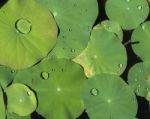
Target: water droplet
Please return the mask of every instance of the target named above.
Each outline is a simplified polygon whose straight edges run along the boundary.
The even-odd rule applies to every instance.
[[[42,79],[46,79],[45,80],[49,78],[49,73],[47,72],[42,72],[41,75]]]
[[[11,73],[14,73],[15,71],[16,70],[11,70]]]
[[[120,69],[121,68],[123,67],[123,64],[120,64],[118,65]]]
[[[141,7],[143,6],[139,5],[137,6],[138,10],[141,10],[143,8]]]
[[[31,92],[29,90],[27,93],[28,96],[31,96]]]
[[[20,19],[16,21],[15,26],[15,27],[17,31],[18,32],[22,34],[29,34],[32,28],[31,22],[29,20],[25,19]]]
[[[54,69],[53,67],[51,70],[52,72],[56,70]]]
[[[99,93],[98,89],[94,88],[93,89],[92,88],[90,92],[91,94],[91,95],[95,96],[99,95]]]
[[[71,49],[71,52],[75,52],[75,49]]]
[[[68,29],[71,33],[72,29],[71,28]]]

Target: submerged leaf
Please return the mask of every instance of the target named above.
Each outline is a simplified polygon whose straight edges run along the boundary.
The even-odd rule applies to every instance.
[[[53,47],[56,41],[57,33],[57,27],[53,17],[49,11],[33,0],[8,0],[8,1],[0,10],[0,54],[1,52],[0,64],[4,65],[9,66],[13,69],[19,69],[28,67],[36,63],[48,54],[49,52]]]
[[[82,92],[83,97],[85,104],[86,111],[91,119],[133,119],[133,117],[135,117],[137,110],[137,104],[136,97],[133,91],[132,90],[122,79],[115,75],[107,74],[99,74],[101,75],[97,75],[91,78],[86,82]],[[95,95],[95,90],[97,90],[97,95]]]

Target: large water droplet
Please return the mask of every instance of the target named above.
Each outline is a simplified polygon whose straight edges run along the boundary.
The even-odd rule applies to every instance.
[[[45,80],[49,78],[49,73],[47,72],[42,72],[41,75],[42,79],[46,79]]]
[[[143,8],[141,7],[143,6],[139,5],[137,6],[138,10],[141,10]]]
[[[93,88],[92,90],[91,88],[91,92],[90,90],[91,95],[95,96],[99,95],[99,90],[95,88]]]
[[[15,24],[15,29],[16,27],[17,32],[24,34],[26,34],[30,33],[30,32],[32,28],[32,26],[29,20],[25,19],[21,19],[17,20]]]

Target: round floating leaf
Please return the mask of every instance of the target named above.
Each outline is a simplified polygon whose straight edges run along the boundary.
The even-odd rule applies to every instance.
[[[144,23],[135,29],[132,35],[132,42],[136,43],[132,45],[134,52],[137,53],[144,62],[150,62],[150,54],[149,56],[150,49],[149,45],[150,43],[150,21],[148,21]]]
[[[128,117],[133,117],[136,115],[137,109],[137,104],[136,97],[131,88],[119,77],[115,75],[107,74],[99,74],[101,75],[96,75],[86,82],[82,93],[85,104],[86,111],[91,119],[132,119]],[[124,118],[127,117],[129,118]]]
[[[146,19],[149,13],[149,6],[147,2],[147,0],[107,0],[106,3],[106,8],[105,6],[107,16],[110,17],[108,18],[117,22],[121,25],[123,29],[127,29],[127,30],[136,28],[136,27]]]
[[[86,48],[90,35],[90,33],[92,26],[94,23],[98,14],[98,5],[97,0],[36,0],[38,1],[42,4],[46,5],[52,12],[56,20],[60,30],[60,34],[58,38],[58,40],[56,46],[50,55],[50,57],[55,56],[55,57],[64,58],[69,58],[69,59],[74,57],[81,53],[82,50]]]
[[[2,88],[6,88],[8,85],[8,83],[9,85],[11,81],[12,83],[13,77],[13,76],[10,69],[4,66],[0,66],[0,86],[1,84]]]
[[[147,97],[148,93],[149,91],[150,93],[150,64],[148,63],[137,63],[139,64],[135,64],[130,70],[128,76],[128,82],[131,87],[132,87],[136,94],[143,97]]]
[[[16,114],[7,113],[7,119],[31,119],[30,116],[24,116],[26,117],[16,115]]]
[[[74,59],[74,61],[80,64],[84,67],[85,73],[89,78],[95,74],[104,73],[108,73],[120,75],[124,70],[126,67],[127,61],[127,57],[125,48],[122,44],[117,36],[113,33],[109,32],[104,29],[103,30],[99,24],[98,26],[94,27],[93,31],[92,31],[90,40],[86,49],[78,56]]]
[[[35,110],[37,106],[37,102],[36,97],[33,91],[26,86],[22,84],[18,83],[14,83],[8,87],[5,91],[6,91],[7,99],[8,106],[7,104],[7,106],[8,112],[18,114],[16,115],[22,116],[26,116],[30,114]]]
[[[123,32],[120,25],[116,22],[109,20],[104,20],[106,21],[102,21],[101,24],[107,31],[115,33],[119,38],[122,42],[123,38]]]
[[[54,60],[52,59],[50,60],[46,60],[44,61],[32,68],[33,74],[33,82],[32,86],[35,90],[36,91],[39,103],[37,110],[37,112],[44,116],[45,118],[50,119],[74,119],[76,118],[83,112],[84,108],[83,101],[81,97],[80,96],[80,92],[82,85],[84,82],[85,76],[82,68],[77,64],[69,60],[61,59]],[[43,73],[47,75],[44,79],[43,77]]]
[[[2,88],[0,86],[0,119],[5,119],[6,115],[5,109],[5,105],[4,100]]]
[[[0,40],[0,50],[1,54],[0,63],[4,65],[9,66],[13,69],[17,69],[24,68],[28,67],[36,63],[48,54],[49,52],[53,47],[56,41],[57,33],[57,27],[53,17],[48,10],[43,7],[37,3],[33,0],[9,0],[0,10]]]

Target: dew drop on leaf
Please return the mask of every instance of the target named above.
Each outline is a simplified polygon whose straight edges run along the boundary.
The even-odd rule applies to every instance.
[[[31,96],[31,92],[29,90],[27,93],[28,96]]]
[[[75,49],[71,49],[71,52],[75,52]]]
[[[141,10],[143,8],[141,7],[143,6],[139,5],[137,6],[138,10]]]
[[[18,19],[15,24],[15,27],[18,33],[25,34],[29,34],[31,30],[32,26],[30,21],[26,19]]]
[[[46,80],[47,79],[49,78],[49,73],[47,72],[42,72],[41,74],[41,78]]]
[[[123,67],[123,64],[120,64],[118,65],[120,69],[121,68]]]
[[[99,95],[99,90],[95,88],[93,88],[92,90],[91,88],[91,92],[90,90],[91,95],[95,96]]]

